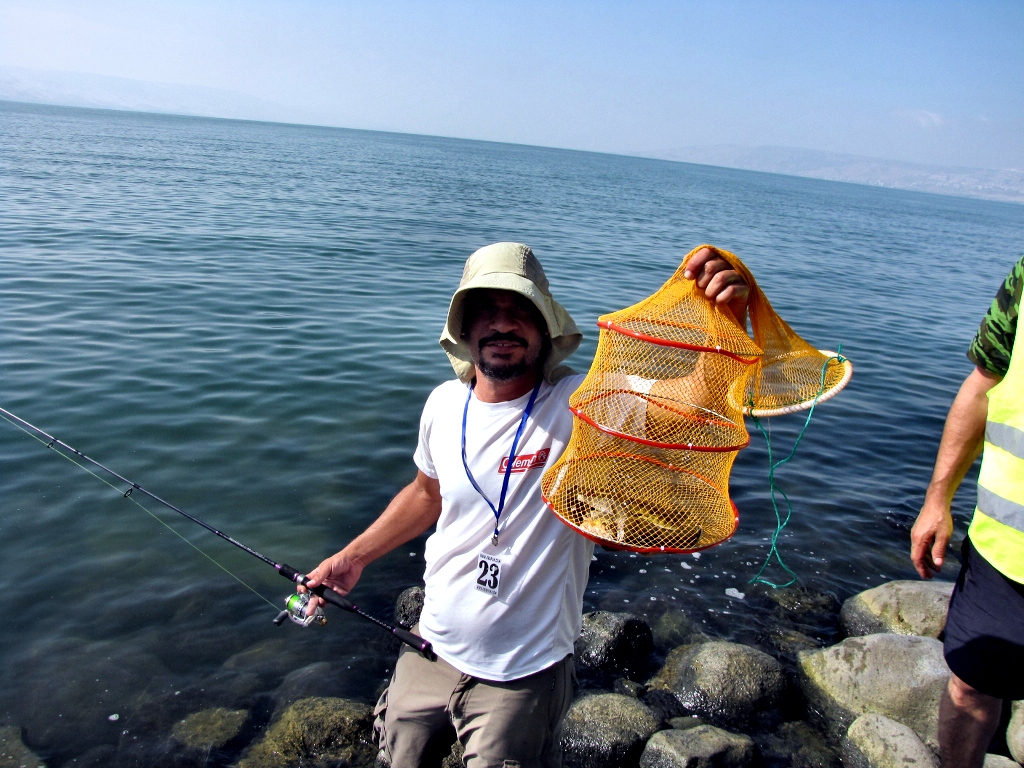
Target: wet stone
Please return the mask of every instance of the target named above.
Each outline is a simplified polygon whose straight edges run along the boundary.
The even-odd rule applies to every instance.
[[[744,768],[753,762],[755,754],[754,743],[749,736],[731,733],[710,725],[702,725],[683,730],[674,729],[657,732],[647,743],[639,762],[640,768]]]
[[[574,646],[575,661],[578,671],[596,671],[610,674],[619,673],[631,678],[646,668],[653,647],[652,634],[649,626],[642,620],[631,614],[597,611],[583,615],[581,632]]]
[[[950,596],[954,585],[950,582],[901,580],[889,582],[862,592],[850,598],[843,604],[840,617],[843,628],[848,636],[861,636],[877,633],[888,633],[925,636],[936,638],[943,629]]]
[[[44,754],[56,764],[83,753],[95,746],[118,743],[125,719],[147,695],[139,690],[139,681],[144,680],[151,691],[172,688],[170,674],[157,658],[126,642],[65,639],[37,646],[24,666],[17,717],[24,728],[26,744]]]
[[[352,689],[350,670],[346,669],[345,665],[328,662],[315,662],[289,673],[272,695],[279,710],[301,699],[332,697],[342,698],[358,695],[360,691]]]
[[[220,749],[240,735],[249,716],[248,710],[231,710],[224,708],[213,708],[194,713],[175,724],[172,730],[172,737],[187,747],[197,749],[215,748]]]
[[[868,714],[857,718],[851,725],[842,743],[842,757],[844,768],[939,768],[939,760],[912,729],[882,715]]]
[[[418,621],[423,608],[425,594],[422,586],[414,586],[403,591],[399,596],[395,605],[394,617],[395,623],[406,629],[411,629]]]
[[[841,740],[854,720],[865,714],[880,714],[909,727],[933,750],[937,750],[938,703],[947,683],[949,672],[942,655],[942,644],[933,638],[887,634],[875,634],[863,637],[849,638],[834,646],[816,651],[802,652],[799,657],[799,680],[811,714],[836,743]]]
[[[684,730],[706,724],[704,720],[694,715],[669,718],[667,722],[668,726],[673,729]]]
[[[761,735],[756,740],[764,765],[768,768],[840,768],[840,754],[831,748],[821,733],[803,721],[794,721],[781,724],[774,733]]]
[[[840,604],[835,595],[801,586],[796,586],[774,589],[759,584],[748,590],[748,602],[771,605],[772,612],[777,619],[811,636],[821,636],[829,640],[838,637]]]
[[[704,642],[710,639],[683,610],[671,609],[661,615],[655,622],[652,628],[654,646],[660,651],[667,652],[680,645]]]
[[[686,714],[694,714],[722,727],[744,730],[750,728],[757,730],[773,727],[781,718],[780,708],[784,705],[787,683],[782,667],[776,659],[752,647],[723,641],[713,641],[695,645],[681,646],[670,652],[663,667],[649,682],[644,701],[659,711],[663,718]]]
[[[372,722],[372,709],[368,706],[340,698],[308,698],[296,702],[286,709],[267,731],[263,738],[249,748],[237,764],[237,768],[291,768],[299,765],[310,768],[326,768],[341,765],[351,768],[369,768],[375,764],[378,751],[373,739]]]
[[[1011,716],[1006,732],[1006,740],[1010,753],[1018,763],[1024,761],[1024,701],[1014,701],[1012,705]]]
[[[563,763],[566,768],[617,768],[636,765],[647,741],[658,728],[658,720],[650,709],[634,698],[614,693],[602,693],[577,699],[571,706],[565,718],[561,743],[563,750]]]
[[[0,727],[0,768],[45,768],[44,763],[22,742],[20,728],[9,727]]]
[[[988,753],[984,757],[983,768],[1020,768],[1019,764],[1013,760],[1002,755]]]

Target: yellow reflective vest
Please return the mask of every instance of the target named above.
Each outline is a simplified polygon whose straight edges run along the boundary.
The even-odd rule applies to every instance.
[[[1024,583],[1024,334],[1018,326],[1008,371],[1002,381],[990,390],[982,464],[978,481],[977,507],[969,531],[969,537],[976,550],[999,571],[1016,582]]]

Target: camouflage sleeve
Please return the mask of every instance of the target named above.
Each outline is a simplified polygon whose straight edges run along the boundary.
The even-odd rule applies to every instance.
[[[976,365],[994,374],[1004,376],[1008,370],[1016,333],[1022,295],[1024,291],[1024,256],[1013,268],[999,289],[967,353],[968,358]]]

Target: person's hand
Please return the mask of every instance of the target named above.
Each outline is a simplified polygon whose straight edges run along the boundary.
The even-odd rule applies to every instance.
[[[927,498],[911,531],[911,559],[917,571],[922,578],[929,579],[934,575],[939,573],[944,562],[946,548],[953,531],[953,521],[948,504],[932,501]]]
[[[749,288],[743,278],[729,263],[710,248],[705,247],[694,254],[687,263],[684,272],[684,277],[695,280],[698,288],[702,290],[707,298],[718,305],[728,307],[736,319],[745,326]]]
[[[335,590],[344,595],[353,589],[360,577],[364,566],[348,554],[344,550],[326,559],[312,571],[307,574],[309,581],[306,586],[297,586],[297,592],[303,593],[322,585]],[[325,604],[324,599],[312,594],[305,611],[307,616],[313,615],[317,607]]]

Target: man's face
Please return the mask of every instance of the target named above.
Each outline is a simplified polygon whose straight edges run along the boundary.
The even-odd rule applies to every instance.
[[[535,369],[545,351],[546,327],[543,317],[530,300],[515,292],[491,289],[469,291],[464,305],[463,338],[469,346],[474,363],[481,374],[497,381],[511,381]]]

